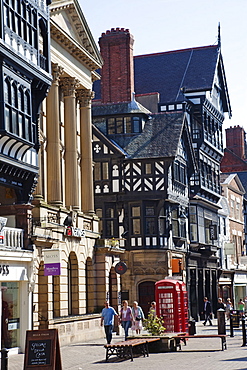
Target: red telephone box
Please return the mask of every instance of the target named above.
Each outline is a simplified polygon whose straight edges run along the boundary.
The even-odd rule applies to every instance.
[[[181,305],[182,323],[182,331],[188,333],[188,294],[186,289],[186,285],[182,281],[178,281],[180,287],[181,299]]]
[[[185,288],[185,284],[180,281],[175,280],[171,279],[166,279],[156,282],[155,286],[156,312],[159,317],[163,317],[164,322],[164,326],[167,332],[188,332],[188,306],[187,293]]]

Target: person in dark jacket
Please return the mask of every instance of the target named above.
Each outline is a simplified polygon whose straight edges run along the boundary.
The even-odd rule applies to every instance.
[[[217,310],[222,309],[226,310],[225,309],[225,304],[223,302],[222,298],[218,298],[217,306]]]
[[[203,312],[205,317],[205,321],[203,323],[204,327],[206,324],[208,320],[210,322],[208,323],[212,326],[211,316],[212,314],[211,304],[207,297],[204,297],[204,308]]]

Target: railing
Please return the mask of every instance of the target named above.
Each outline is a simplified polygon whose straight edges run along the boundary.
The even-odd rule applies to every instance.
[[[23,249],[24,243],[24,230],[22,229],[14,228],[4,227],[0,233],[0,247],[2,246],[7,248],[16,249]]]

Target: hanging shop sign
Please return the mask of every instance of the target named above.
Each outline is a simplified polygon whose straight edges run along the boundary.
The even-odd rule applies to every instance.
[[[61,265],[60,250],[50,249],[48,250],[44,250],[44,276],[55,275],[61,275]]]
[[[209,228],[210,238],[212,240],[217,240],[217,225],[212,225],[214,224],[210,225],[209,224]]]
[[[118,262],[115,267],[115,272],[121,275],[122,275],[127,271],[127,267],[126,263],[122,262]]]
[[[64,235],[68,236],[69,237],[75,237],[80,238],[85,236],[85,230],[82,230],[82,229],[70,226],[69,226],[65,228]]]

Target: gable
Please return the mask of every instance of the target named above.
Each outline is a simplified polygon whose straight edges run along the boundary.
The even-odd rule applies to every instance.
[[[52,38],[56,40],[64,48],[70,48],[70,53],[75,57],[80,56],[80,48],[84,53],[84,63],[90,66],[92,71],[101,67],[103,62],[98,49],[92,35],[81,9],[79,2],[76,0],[54,0],[50,6],[51,32]]]

